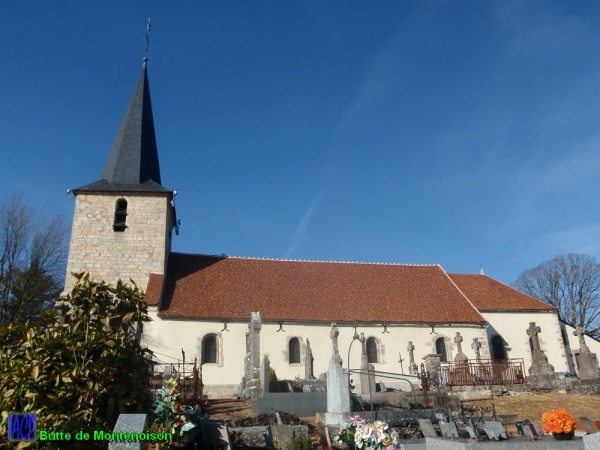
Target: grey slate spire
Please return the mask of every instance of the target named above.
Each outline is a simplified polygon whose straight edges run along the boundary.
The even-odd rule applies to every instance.
[[[160,185],[161,183],[160,171],[154,126],[146,66],[145,61],[134,91],[111,150],[101,178],[112,184],[129,185],[139,185],[151,180]]]

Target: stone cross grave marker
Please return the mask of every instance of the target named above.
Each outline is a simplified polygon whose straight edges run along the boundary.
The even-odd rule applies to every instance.
[[[577,362],[579,367],[578,374],[581,380],[600,379],[600,371],[597,359],[596,354],[591,352],[585,341],[585,329],[579,325],[574,330],[573,334],[579,338],[580,352],[577,356]]]
[[[527,330],[527,335],[531,337],[532,341],[533,349],[534,352],[538,352],[541,351],[538,334],[539,335],[541,332],[541,327],[535,325],[535,322],[530,322],[529,328]]]
[[[468,357],[463,353],[462,348],[463,337],[461,336],[460,332],[456,332],[455,336],[454,341],[457,347],[457,353],[454,359],[455,362],[461,364],[466,364],[468,361]]]
[[[415,361],[414,356],[414,351],[415,347],[411,341],[408,342],[407,350],[409,354],[409,374],[413,375],[417,375],[418,371],[418,367]]]
[[[580,349],[581,353],[590,351],[585,342],[585,329],[580,325],[579,324],[573,332],[574,335],[578,337],[580,346]]]
[[[478,339],[479,338],[473,338],[473,343],[472,341],[471,347],[475,352],[476,357],[476,361],[479,362],[481,361],[481,357],[480,352],[481,344]]]
[[[527,335],[530,336],[533,348],[532,355],[532,365],[529,369],[529,374],[534,376],[541,375],[549,375],[554,373],[554,367],[548,362],[548,358],[541,349],[539,339],[539,335],[541,332],[541,327],[536,326],[535,322],[530,322],[529,328],[527,330]]]
[[[310,343],[309,339],[307,337],[306,341],[305,362],[305,379],[309,380],[313,380],[315,379],[313,371],[313,362],[314,360]]]
[[[342,366],[342,360],[340,356],[338,344],[339,330],[336,323],[332,323],[331,326],[330,337],[332,340],[332,360],[339,364],[339,366]]]
[[[462,346],[463,338],[460,333],[461,332],[456,332],[454,340],[457,346],[457,349],[458,353],[462,353]]]
[[[360,336],[359,341],[361,344],[361,369],[366,369],[368,364],[368,360],[366,342],[367,339],[365,338],[364,333],[361,332]]]

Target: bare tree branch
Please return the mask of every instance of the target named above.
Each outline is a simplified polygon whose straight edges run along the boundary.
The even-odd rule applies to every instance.
[[[37,214],[33,209],[27,206],[19,195],[14,194],[0,205],[0,324],[19,321],[38,316],[41,310],[46,309],[61,292],[66,263],[68,228],[59,216],[50,217]]]
[[[590,256],[578,254],[571,254],[564,256],[558,256],[522,273],[514,284],[514,287],[526,293],[558,308],[561,319],[574,326],[581,325],[589,335],[598,338],[600,337],[600,265]]]

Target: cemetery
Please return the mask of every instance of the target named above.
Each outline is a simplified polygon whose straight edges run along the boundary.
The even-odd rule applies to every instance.
[[[579,379],[555,373],[536,341],[541,329],[533,323],[523,332],[531,337],[534,351],[530,367],[525,371],[525,361],[505,361],[500,364],[482,360],[471,361],[460,351],[462,339],[457,331],[455,338],[459,351],[453,363],[444,364],[434,355],[430,355],[418,366],[408,344],[409,374],[396,374],[376,371],[366,358],[366,347],[362,345],[362,363],[359,369],[344,369],[338,342],[339,332],[335,323],[330,324],[331,357],[328,371],[314,378],[309,364],[305,379],[277,380],[268,355],[260,355],[259,340],[250,333],[245,361],[245,372],[235,401],[234,408],[250,410],[254,415],[241,420],[234,415],[224,416],[229,419],[210,420],[205,416],[211,414],[211,401],[197,391],[198,381],[201,387],[201,372],[194,366],[187,387],[183,382],[182,389],[191,394],[199,409],[207,413],[198,420],[202,441],[196,448],[278,448],[297,449],[300,441],[311,448],[354,448],[359,430],[368,430],[366,434],[380,433],[380,441],[361,441],[371,449],[540,448],[549,449],[558,448],[591,449],[600,448],[600,437],[596,421],[586,417],[575,418],[562,408],[554,408],[545,413],[542,420],[511,414],[499,414],[494,405],[494,396],[519,393],[533,401],[535,391],[582,392],[582,386],[597,390],[600,376]],[[581,360],[590,362],[590,369],[583,365],[581,373],[594,375],[595,354]],[[172,386],[176,371],[166,371]],[[575,335],[582,339],[581,329]],[[488,399],[483,405],[477,399]]]

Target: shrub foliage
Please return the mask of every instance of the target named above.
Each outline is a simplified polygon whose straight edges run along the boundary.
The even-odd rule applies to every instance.
[[[0,424],[0,445],[7,442],[7,420],[9,411],[36,413],[39,429],[60,432],[68,432],[102,430],[111,431],[120,412],[139,413],[150,411],[152,398],[149,388],[150,351],[141,347],[139,339],[143,322],[150,321],[142,292],[137,286],[129,287],[119,281],[116,287],[90,280],[88,274],[74,274],[78,281],[63,303],[63,317],[54,311],[44,313],[38,322],[14,323],[0,328],[0,410],[2,414]],[[69,448],[68,443],[60,442],[60,448]],[[94,442],[87,441],[88,448],[93,448]]]

